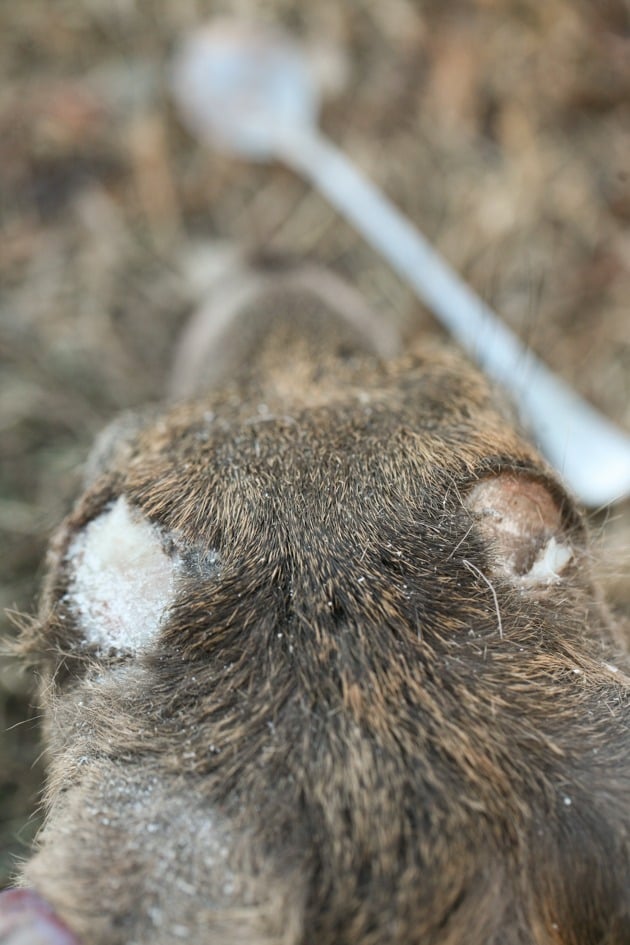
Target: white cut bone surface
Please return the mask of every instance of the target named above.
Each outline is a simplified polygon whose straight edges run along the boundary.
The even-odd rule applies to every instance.
[[[92,521],[73,540],[68,551],[68,562],[72,575],[67,601],[78,618],[86,643],[106,652],[135,653],[146,647],[157,635],[165,615],[175,596],[177,573],[180,567],[179,559],[168,554],[164,549],[160,530],[136,510],[121,495],[114,504]]]

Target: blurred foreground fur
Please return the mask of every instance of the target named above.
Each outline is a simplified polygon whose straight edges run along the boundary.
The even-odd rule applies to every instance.
[[[179,939],[194,945],[625,945],[630,941],[630,690],[627,658],[589,569],[589,541],[579,514],[478,372],[451,350],[409,342],[402,355],[385,359],[372,323],[280,272],[243,278],[264,279],[214,336],[191,383],[196,396],[172,407],[124,416],[96,446],[85,491],[53,542],[40,618],[23,636],[22,649],[42,674],[49,762],[48,820],[22,881],[35,887],[88,945],[165,945]],[[113,580],[90,591],[89,576],[103,573]],[[139,635],[134,616],[139,605],[147,619]]]

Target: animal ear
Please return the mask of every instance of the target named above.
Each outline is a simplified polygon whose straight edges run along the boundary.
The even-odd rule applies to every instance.
[[[175,598],[178,575],[182,566],[182,560],[160,528],[121,496],[73,536],[67,550],[65,564],[68,574],[68,586],[65,602],[76,621],[84,643],[95,648],[101,655],[139,652],[146,648],[156,637]]]
[[[110,423],[99,433],[89,454],[85,465],[83,487],[87,489],[105,472],[117,466],[124,465],[130,458],[134,442],[140,432],[156,414],[156,410],[152,408],[147,408],[142,410],[125,412]]]
[[[524,473],[510,471],[488,476],[475,484],[466,497],[465,504],[473,516],[474,525],[487,549],[492,571],[498,576],[507,578],[526,586],[543,586],[559,582],[573,559],[575,552],[575,528],[571,528],[567,512],[568,500],[560,498],[543,482]]]

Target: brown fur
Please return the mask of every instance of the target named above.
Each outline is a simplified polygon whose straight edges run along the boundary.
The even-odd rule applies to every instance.
[[[197,945],[621,945],[630,942],[630,688],[613,628],[588,575],[588,542],[579,515],[534,451],[509,424],[497,398],[477,371],[452,351],[421,347],[385,364],[313,294],[271,291],[238,322],[229,338],[239,357],[226,365],[219,385],[200,398],[122,425],[93,464],[92,481],[53,543],[41,618],[23,644],[42,672],[50,764],[47,824],[25,875],[89,945],[186,942]],[[64,598],[68,585],[66,551],[73,535],[121,493],[187,548],[187,571],[160,640],[139,657],[101,656],[87,649]],[[576,555],[559,582],[530,588],[495,566],[501,551],[467,499],[476,484],[507,472],[531,496],[543,490],[564,539],[573,543]]]

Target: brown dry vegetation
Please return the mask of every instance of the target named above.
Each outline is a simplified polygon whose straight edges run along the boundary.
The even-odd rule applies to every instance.
[[[406,211],[470,281],[557,370],[618,423],[630,430],[630,11],[625,0],[317,0],[234,0],[233,4],[196,0],[32,0],[0,6],[0,427],[2,438],[0,608],[32,612],[46,536],[67,508],[79,480],[81,463],[93,435],[117,410],[161,396],[174,337],[194,302],[183,268],[196,242],[212,239],[319,259],[353,280],[385,318],[424,319],[428,332],[440,330],[377,256],[304,184],[279,166],[253,167],[200,149],[180,128],[168,97],[166,64],[180,32],[208,16],[229,11],[287,25],[305,39],[325,75],[329,95],[321,118],[327,131]],[[31,817],[41,774],[31,683],[7,660],[0,666],[0,884],[7,881],[15,856],[25,853],[38,819]],[[621,611],[629,607],[630,508],[627,503],[592,519],[601,537],[602,576],[609,594]]]

